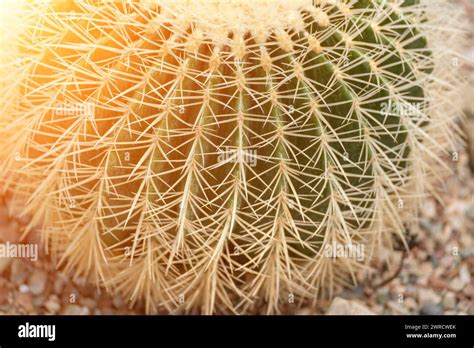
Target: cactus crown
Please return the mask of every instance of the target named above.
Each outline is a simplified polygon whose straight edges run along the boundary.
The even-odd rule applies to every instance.
[[[145,298],[149,311],[162,306],[171,311],[247,312],[263,301],[268,312],[276,311],[289,298],[303,299],[329,295],[337,284],[348,284],[365,263],[350,257],[327,257],[328,245],[365,246],[365,262],[379,245],[390,245],[393,234],[402,237],[406,221],[416,215],[417,202],[431,189],[431,180],[445,145],[453,139],[452,106],[442,94],[450,91],[443,82],[458,84],[448,68],[435,64],[452,53],[439,50],[440,41],[453,34],[436,28],[435,1],[428,5],[415,0],[279,1],[118,1],[107,3],[89,0],[29,5],[27,13],[41,13],[41,17],[28,17],[14,56],[18,64],[2,99],[2,113],[10,115],[2,131],[5,147],[0,153],[3,187],[14,193],[15,202],[23,201],[23,211],[33,215],[32,225],[41,225],[45,242],[53,256],[60,257],[66,268],[109,288],[126,293],[134,301]]]

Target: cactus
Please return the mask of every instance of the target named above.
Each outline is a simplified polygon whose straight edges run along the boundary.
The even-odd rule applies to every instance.
[[[435,191],[444,168],[450,167],[441,157],[449,154],[457,137],[456,122],[460,80],[454,63],[460,36],[458,18],[448,2],[408,0],[286,1],[108,1],[81,1],[26,3],[21,6],[17,35],[2,61],[0,166],[1,188],[12,196],[10,209],[32,216],[27,232],[38,226],[48,253],[68,272],[128,297],[132,303],[145,302],[148,312],[252,313],[257,310],[276,314],[283,307],[332,296],[337,286],[352,284],[380,247],[390,247],[395,236],[403,240],[406,228],[415,222],[420,199]],[[341,245],[346,252],[362,246],[360,259],[333,252]]]

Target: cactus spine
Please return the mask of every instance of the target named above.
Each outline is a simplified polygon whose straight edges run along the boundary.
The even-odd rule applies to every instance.
[[[14,74],[3,79],[0,167],[2,189],[13,193],[13,206],[32,216],[31,227],[40,226],[47,249],[66,269],[114,291],[125,293],[133,302],[145,300],[148,311],[248,313],[261,305],[267,313],[277,312],[287,302],[331,296],[334,286],[350,284],[380,245],[390,246],[394,234],[402,238],[406,227],[416,215],[418,201],[433,189],[442,163],[440,157],[456,137],[456,69],[441,63],[455,54],[442,45],[455,36],[456,17],[439,14],[452,8],[439,1],[396,0],[298,1],[125,1],[105,2],[88,0],[24,5],[24,27],[17,39]],[[363,260],[347,257],[327,256],[331,245],[364,246]]]

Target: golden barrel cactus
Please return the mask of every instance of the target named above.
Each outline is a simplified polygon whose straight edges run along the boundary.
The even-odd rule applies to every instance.
[[[110,290],[125,294],[132,302],[145,301],[148,311],[227,313],[277,312],[284,305],[331,296],[335,286],[352,284],[356,272],[366,266],[377,248],[391,246],[394,235],[402,239],[407,225],[414,221],[419,201],[433,190],[445,164],[440,158],[453,150],[459,81],[455,48],[461,37],[455,13],[447,1],[385,0],[163,1],[82,1],[25,1],[16,5],[15,34],[4,35],[1,70],[0,159],[1,188],[12,196],[10,209],[31,216],[30,228],[39,226],[46,249],[66,269]],[[341,245],[346,254],[336,252]]]

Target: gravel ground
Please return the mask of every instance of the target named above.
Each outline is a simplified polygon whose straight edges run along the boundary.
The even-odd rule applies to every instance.
[[[423,206],[419,229],[415,235],[408,252],[399,251],[391,255],[391,268],[383,261],[388,259],[389,255],[383,253],[373,261],[374,269],[384,271],[376,272],[376,278],[360,275],[361,284],[353,289],[343,290],[340,297],[348,300],[347,302],[335,300],[327,312],[323,307],[320,313],[336,313],[347,312],[347,306],[362,305],[377,314],[474,314],[474,176],[467,166],[467,155],[463,155],[458,170],[458,174],[447,181],[443,196],[446,205],[442,206],[432,199],[427,200]],[[377,285],[386,282],[383,286]]]

